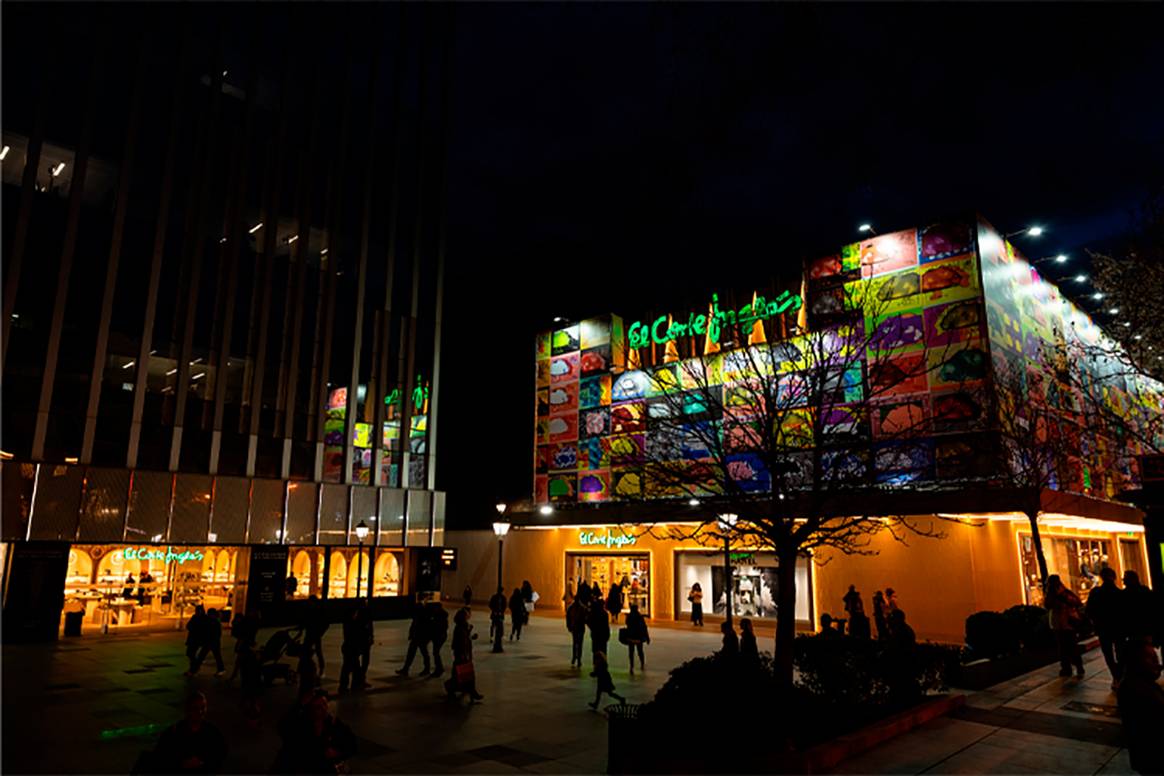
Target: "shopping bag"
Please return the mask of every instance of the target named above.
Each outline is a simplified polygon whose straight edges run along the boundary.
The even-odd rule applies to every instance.
[[[471,685],[475,679],[475,672],[473,662],[471,662],[456,664],[454,667],[454,674],[458,685],[462,687]]]

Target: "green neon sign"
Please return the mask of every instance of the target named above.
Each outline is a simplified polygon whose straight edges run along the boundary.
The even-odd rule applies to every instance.
[[[182,563],[188,560],[201,560],[205,557],[201,550],[188,550],[180,552],[174,552],[170,546],[163,549],[153,549],[145,547],[136,548],[130,547],[123,550],[123,559],[128,560],[161,560],[168,563],[172,561]]]
[[[753,303],[749,303],[738,310],[719,310],[718,295],[713,293],[710,315],[690,313],[686,322],[677,321],[668,323],[669,315],[658,316],[649,326],[642,322],[634,322],[628,330],[629,344],[631,348],[641,348],[652,344],[664,344],[684,336],[707,336],[714,345],[719,343],[723,329],[730,326],[743,326],[770,319],[790,311],[795,312],[802,306],[802,298],[786,290],[774,300],[769,301],[758,295]]]

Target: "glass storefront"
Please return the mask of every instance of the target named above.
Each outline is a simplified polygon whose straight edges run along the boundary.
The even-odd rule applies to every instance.
[[[778,582],[778,561],[774,553],[754,552],[731,552],[730,556],[732,565],[732,611],[735,616],[766,619],[775,619]],[[703,602],[705,614],[726,615],[727,594],[723,552],[709,551],[676,551],[676,596],[680,614],[689,614],[691,610],[688,594],[694,584],[699,583],[704,595]],[[810,561],[806,556],[798,560],[796,571],[796,618],[798,622],[812,624],[810,569]]]
[[[312,595],[330,598],[356,598],[361,591],[367,596],[371,577],[371,594],[375,597],[400,595],[403,558],[404,549],[378,549],[368,548],[361,551],[356,547],[304,547],[292,549],[288,559],[287,595],[292,599],[304,599]]]
[[[648,553],[608,554],[591,554],[569,553],[567,557],[567,577],[576,591],[583,581],[592,587],[598,587],[605,599],[613,585],[617,584],[622,589],[625,612],[632,603],[639,605],[639,611],[645,616],[650,616],[650,558]]]
[[[1107,539],[1075,538],[1042,535],[1042,542],[1049,575],[1059,575],[1064,584],[1085,601],[1091,589],[1100,584],[1100,572],[1113,563],[1111,543]],[[1043,596],[1037,559],[1031,534],[1020,534],[1019,539],[1027,604],[1042,606]]]
[[[235,609],[235,594],[240,563],[245,567],[246,547],[155,545],[105,545],[77,544],[70,547],[65,584],[65,612],[82,614],[82,630],[147,629],[154,627],[179,627],[198,605],[219,610],[227,623]]]
[[[1133,571],[1137,574],[1142,584],[1149,584],[1149,577],[1145,557],[1142,550],[1143,546],[1139,540],[1120,538],[1119,545],[1123,569]]]

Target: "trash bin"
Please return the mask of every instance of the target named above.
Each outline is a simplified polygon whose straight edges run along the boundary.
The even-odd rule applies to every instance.
[[[608,759],[607,774],[619,774],[641,772],[635,761],[636,741],[641,741],[639,734],[639,720],[640,704],[616,704],[605,707],[608,717]]]
[[[77,612],[66,612],[64,615],[64,635],[67,637],[80,637],[82,634],[82,624],[84,616],[84,611]]]

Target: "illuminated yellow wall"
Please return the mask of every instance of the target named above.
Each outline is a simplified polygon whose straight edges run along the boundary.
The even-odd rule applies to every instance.
[[[816,619],[823,613],[844,616],[842,599],[850,584],[856,585],[871,616],[873,592],[892,587],[918,638],[962,644],[966,616],[984,609],[999,611],[1024,602],[1018,534],[1029,530],[1026,521],[978,519],[966,524],[926,517],[913,519],[917,525],[944,533],[943,539],[908,535],[904,544],[882,531],[868,546],[876,555],[848,555],[824,549],[817,556],[813,571]],[[675,551],[680,548],[719,549],[716,545],[668,541],[645,535],[623,549],[583,546],[578,538],[581,530],[622,535],[622,528],[608,527],[511,530],[505,540],[504,580],[507,595],[527,578],[540,595],[539,611],[562,611],[567,552],[617,554],[646,553],[650,556],[651,617],[670,620],[675,612]],[[458,548],[458,571],[443,574],[443,594],[458,601],[466,584],[471,584],[476,602],[486,601],[496,587],[497,539],[490,531],[448,531],[445,545]],[[1112,565],[1122,572],[1117,548],[1119,535],[1113,532],[1046,527],[1041,528],[1045,536],[1105,538],[1112,543]],[[1143,534],[1137,534],[1139,551],[1143,552]]]

